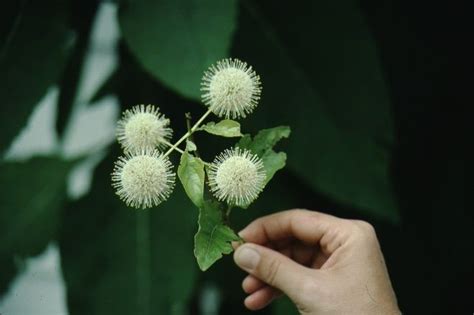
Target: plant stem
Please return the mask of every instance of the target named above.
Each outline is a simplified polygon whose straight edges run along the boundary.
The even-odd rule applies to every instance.
[[[174,149],[176,149],[179,144],[180,144],[196,131],[197,128],[199,128],[200,124],[204,121],[211,112],[211,111],[209,108],[208,110],[194,125],[188,132],[184,135],[173,145],[171,147],[164,155],[164,157],[168,156]]]
[[[181,153],[182,154],[185,152],[179,148],[174,146],[174,145],[167,141],[163,139],[162,142],[173,149],[174,150],[175,150]]]
[[[224,220],[228,225],[230,222],[230,215],[233,208],[233,206],[229,205],[228,206],[228,207],[225,212],[224,215]]]
[[[191,129],[191,124],[192,118],[191,113],[187,112],[186,114],[185,112],[186,124],[188,133]],[[192,142],[192,138],[191,136],[191,140]]]
[[[151,244],[150,221],[151,212],[147,211],[142,212],[138,212],[136,218],[137,220],[136,231],[137,269],[137,287],[138,305],[139,313],[145,315],[151,315],[151,294],[150,296],[151,288]]]
[[[186,120],[186,124],[188,132],[192,131],[191,130],[191,126],[192,118],[191,113],[187,112],[185,115]],[[195,144],[194,137],[195,136],[191,133],[189,137],[189,140]],[[197,148],[196,148],[195,152],[195,156],[198,157],[199,157],[199,154]]]

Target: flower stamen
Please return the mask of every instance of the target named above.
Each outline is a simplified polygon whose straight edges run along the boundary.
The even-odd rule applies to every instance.
[[[217,157],[210,167],[209,172],[209,183],[212,193],[220,200],[232,205],[242,206],[246,206],[256,199],[263,188],[265,182],[266,176],[262,160],[256,155],[247,150],[236,148],[226,150]]]

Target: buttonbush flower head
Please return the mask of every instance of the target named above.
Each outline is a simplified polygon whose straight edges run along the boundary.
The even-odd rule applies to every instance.
[[[147,149],[135,154],[128,152],[123,156],[119,158],[115,165],[112,175],[112,186],[116,189],[116,193],[128,206],[145,209],[159,204],[163,201],[167,199],[173,190],[175,181],[175,175],[172,169],[172,165],[167,157],[163,157],[163,155],[156,150],[149,150]]]
[[[250,151],[236,148],[232,149],[228,149],[216,157],[215,161],[211,164],[209,172],[209,183],[212,193],[220,200],[232,205],[242,206],[246,206],[256,199],[263,188],[265,182],[266,176],[262,161],[258,156],[251,153]]]
[[[118,141],[126,152],[134,152],[146,149],[163,149],[171,137],[172,135],[172,129],[168,127],[170,121],[161,114],[159,112],[159,108],[152,105],[138,105],[124,112],[121,120],[119,120],[117,127],[117,137]]]
[[[204,74],[201,85],[201,90],[203,91],[202,100],[211,110],[215,114],[220,117],[231,118],[233,119],[243,117],[252,112],[258,103],[262,89],[260,79],[253,69],[244,62],[237,59],[224,59],[211,66]]]

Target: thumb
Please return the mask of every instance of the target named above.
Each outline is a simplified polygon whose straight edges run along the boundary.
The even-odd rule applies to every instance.
[[[282,291],[291,298],[295,296],[308,276],[308,269],[280,253],[265,247],[254,244],[247,243],[238,247],[234,254],[234,261],[239,267],[271,286],[276,288]]]

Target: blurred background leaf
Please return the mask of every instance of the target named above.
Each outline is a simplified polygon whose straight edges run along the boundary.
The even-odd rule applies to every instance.
[[[241,1],[239,27],[234,40],[233,54],[249,62],[261,76],[264,87],[262,101],[257,110],[249,119],[252,129],[284,124],[291,126],[293,133],[287,149],[288,165],[317,191],[321,191],[338,201],[375,215],[394,221],[398,219],[397,208],[389,178],[390,151],[393,135],[389,101],[371,36],[359,11],[351,1],[338,1],[334,5],[319,1],[296,1],[281,11],[269,1]],[[305,7],[305,16],[300,16],[295,12],[301,8]],[[316,30],[310,34],[302,31],[306,29]],[[349,126],[345,122],[349,116],[352,122]],[[327,77],[328,82],[321,84]]]
[[[26,123],[35,105],[54,84],[59,92],[58,127],[59,132],[78,116],[73,107],[77,101],[87,103],[117,96],[123,110],[137,104],[157,104],[171,120],[177,138],[186,131],[184,112],[198,118],[206,109],[198,102],[201,71],[222,57],[238,57],[250,63],[261,76],[264,87],[262,101],[252,115],[240,121],[242,132],[254,134],[260,129],[284,124],[292,127],[291,139],[278,144],[278,149],[288,153],[288,167],[277,173],[260,198],[247,210],[235,209],[230,223],[235,232],[259,216],[294,207],[322,210],[343,217],[368,220],[375,225],[402,311],[409,313],[448,314],[472,312],[473,233],[466,171],[470,117],[458,106],[470,98],[469,80],[456,80],[473,58],[463,46],[472,36],[470,11],[442,4],[407,1],[337,0],[332,2],[300,0],[282,5],[269,1],[119,1],[11,1],[2,6],[0,23],[1,55],[0,152],[4,152]],[[236,268],[229,254],[204,273],[199,273],[192,253],[193,235],[197,230],[197,210],[186,199],[179,183],[171,201],[145,213],[126,208],[114,195],[109,183],[115,147],[94,174],[94,183],[89,194],[62,207],[65,196],[65,178],[72,164],[57,157],[59,149],[55,147],[50,158],[36,158],[23,162],[0,160],[0,249],[0,292],[5,292],[15,274],[24,269],[25,258],[40,253],[49,241],[59,241],[69,314],[251,314],[244,308],[241,282],[245,274]],[[235,144],[236,139],[217,138],[201,132],[194,139],[204,160],[211,161],[216,154]],[[100,36],[89,42],[97,29],[111,33],[119,22],[123,38],[118,48]],[[83,138],[95,139],[106,120],[94,125],[91,119],[84,119],[79,127]],[[292,305],[286,300],[256,313],[261,314],[291,314]],[[101,65],[116,62],[102,82],[83,75],[86,71],[97,74]],[[107,50],[120,53],[119,61],[109,55],[89,65],[87,59],[92,52],[103,53]],[[98,16],[105,6],[113,20],[104,28]],[[24,233],[20,228],[35,212],[43,214]],[[93,156],[97,148],[88,146],[83,154]],[[31,296],[20,295],[21,304],[29,304]],[[83,82],[89,83],[89,94],[81,92]],[[63,144],[78,147],[65,136]],[[16,287],[9,294],[16,296]]]
[[[146,211],[132,210],[116,197],[110,183],[110,171],[117,154],[114,152],[98,166],[91,192],[85,197],[68,205],[64,214],[60,238],[59,238],[63,271],[68,290],[68,305],[70,314],[186,314],[187,303],[193,290],[197,269],[192,248],[192,239],[196,227],[197,211],[185,196],[182,189],[178,184],[170,200],[158,208]]]
[[[59,83],[61,87],[58,103],[57,112],[56,129],[58,134],[62,136],[71,119],[78,95],[78,92],[81,87],[81,75],[83,71],[88,51],[90,47],[91,35],[93,27],[93,22],[99,5],[98,1],[85,0],[87,1],[70,0],[71,12],[75,13],[69,16],[71,26],[76,32],[76,45],[62,73]]]
[[[1,40],[0,57],[0,97],[2,104],[0,111],[2,130],[0,137],[0,154],[5,152],[15,136],[25,125],[30,114],[40,98],[44,96],[48,88],[57,81],[74,45],[74,34],[67,25],[69,14],[68,1],[57,0],[33,1],[18,1],[18,5],[4,5],[0,17],[9,22]]]
[[[44,158],[36,158],[22,162],[5,162],[0,165],[0,221],[0,230],[2,234],[2,239],[0,243],[0,261],[5,263],[0,270],[0,293],[4,291],[9,280],[15,275],[16,263],[28,257],[40,254],[55,236],[59,227],[60,211],[66,198],[65,184],[67,175],[73,162],[66,162],[56,157]]]
[[[182,1],[166,0],[160,1],[148,0],[146,1],[122,1],[119,19],[124,39],[143,67],[167,86],[187,97],[196,99],[200,97],[200,83],[203,72],[214,62],[228,56],[233,34],[236,27],[237,1],[233,0],[224,1],[216,0],[194,1]]]

